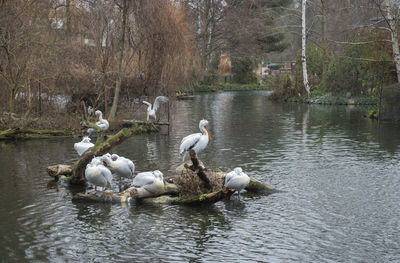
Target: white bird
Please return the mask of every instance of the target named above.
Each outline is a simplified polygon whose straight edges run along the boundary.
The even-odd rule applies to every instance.
[[[92,106],[88,106],[88,107],[87,111],[89,116],[93,115],[93,112],[94,110]]]
[[[249,184],[250,180],[249,176],[243,172],[242,168],[238,167],[232,171],[227,174],[226,174],[224,186],[235,190],[238,191],[239,197],[240,199],[240,191],[243,189]]]
[[[103,119],[103,115],[101,111],[100,110],[96,110],[95,114],[96,118],[96,125],[102,129],[104,131],[108,129],[109,127],[109,122],[107,120]],[[90,128],[86,131],[90,134],[91,134],[97,131],[96,130],[92,128]]]
[[[90,148],[94,146],[94,145],[95,144],[91,143],[91,139],[87,136],[84,136],[81,142],[78,142],[74,144],[74,148],[77,152],[80,157],[85,151],[86,151]]]
[[[120,176],[121,177],[129,177],[133,176],[134,170],[134,164],[133,167],[127,162],[127,159],[124,159],[120,157],[114,161],[109,157],[107,155],[103,155],[101,159],[106,166],[113,172]]]
[[[104,190],[107,186],[109,188],[111,187],[112,179],[112,174],[110,170],[105,167],[99,159],[95,158],[88,164],[87,165],[85,171],[85,177],[87,181],[95,187],[95,191],[97,191],[97,186],[102,187],[103,189],[102,194],[104,194]]]
[[[179,150],[180,155],[183,155],[183,160],[184,160],[187,153],[192,149],[198,154],[200,152],[205,149],[208,143],[211,138],[210,134],[207,128],[208,122],[207,120],[201,120],[199,123],[199,128],[201,132],[202,133],[198,133],[192,134],[187,136],[182,139],[180,147],[180,152]]]
[[[133,162],[128,159],[119,157],[118,159],[114,160],[108,156],[104,154],[101,158],[101,160],[106,166],[108,168],[119,177],[119,181],[120,191],[121,189],[121,181],[122,177],[129,178],[133,177],[134,172],[135,168]]]
[[[133,175],[135,170],[135,166],[133,162],[129,159],[121,156],[118,156],[117,154],[113,154],[110,156],[113,161],[120,160],[125,161],[129,167],[132,172],[132,176]]]
[[[147,121],[149,121],[149,117],[152,117],[155,121],[156,119],[156,112],[158,109],[160,105],[160,102],[168,102],[168,98],[164,96],[157,96],[155,100],[153,105],[150,103],[146,101],[143,101],[144,104],[148,105],[147,112]]]
[[[132,185],[136,187],[141,187],[143,188],[154,195],[162,193],[164,190],[164,183],[163,174],[160,170],[156,170],[154,171],[138,173],[134,179]]]

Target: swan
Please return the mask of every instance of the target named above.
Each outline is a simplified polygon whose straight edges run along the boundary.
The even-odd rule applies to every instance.
[[[96,158],[95,158],[88,164],[87,165],[85,171],[85,177],[87,181],[95,187],[95,191],[97,192],[97,186],[98,186],[103,188],[102,194],[104,194],[105,187],[110,188],[111,188],[112,179],[112,175],[110,170],[105,167],[102,163],[100,159]]]
[[[238,167],[237,167],[232,171],[225,175],[225,182],[224,186],[235,190],[238,191],[239,197],[240,199],[240,191],[246,187],[249,184],[250,180],[249,176],[243,172],[242,168]]]
[[[133,180],[132,185],[136,187],[140,187],[155,195],[160,194],[164,191],[164,184],[163,173],[158,170],[154,170],[156,171],[152,171],[139,173],[136,176]]]
[[[108,129],[109,127],[109,122],[107,120],[103,119],[103,115],[101,111],[100,110],[96,110],[95,114],[96,118],[96,125],[102,129],[104,131]],[[96,129],[92,128],[90,128],[86,131],[90,134],[97,132]]]
[[[209,132],[207,128],[208,122],[207,120],[201,120],[199,123],[199,128],[201,132],[202,133],[198,133],[192,134],[187,136],[182,139],[179,152],[182,157],[183,155],[183,160],[184,160],[187,153],[192,149],[198,154],[200,152],[205,149],[210,139],[212,139]]]
[[[149,121],[149,117],[152,117],[155,121],[156,119],[156,112],[158,109],[160,105],[160,102],[168,102],[169,99],[167,97],[163,96],[157,96],[155,100],[153,106],[152,105],[152,104],[146,101],[143,101],[144,104],[148,105],[147,112],[147,121]]]
[[[74,144],[74,148],[77,152],[80,157],[85,151],[86,151],[90,148],[94,146],[94,145],[95,144],[91,143],[91,139],[87,136],[84,136],[81,142],[78,142]]]

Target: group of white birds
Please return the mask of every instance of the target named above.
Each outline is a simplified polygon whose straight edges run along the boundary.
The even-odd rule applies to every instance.
[[[86,166],[85,175],[87,181],[94,186],[96,192],[98,187],[102,187],[102,194],[106,188],[110,188],[112,183],[113,174],[120,178],[133,178],[132,186],[140,187],[155,195],[162,193],[164,189],[164,182],[163,173],[158,170],[146,172],[142,172],[134,176],[135,166],[131,160],[115,154],[108,153],[102,156],[96,157]],[[211,137],[207,128],[208,120],[200,120],[199,125],[200,133],[195,133],[187,136],[182,139],[179,149],[180,154],[184,159],[192,148],[198,154],[206,148]],[[249,176],[245,174],[242,168],[238,167],[226,174],[224,187],[236,190],[240,196],[240,191],[244,189],[250,182]],[[156,112],[160,105],[160,102],[167,102],[169,98],[162,96],[158,96],[155,100],[153,107],[147,100],[142,102],[148,105],[147,112],[147,120],[151,117],[156,120]],[[87,150],[94,146],[89,137],[85,136],[82,141],[74,144],[74,148],[80,156]],[[96,120],[96,125],[105,130],[109,129],[109,124],[107,120],[103,119],[102,112],[98,110],[95,112]],[[88,131],[89,135],[95,132],[95,129],[89,127]],[[89,113],[94,110],[90,107],[88,110]]]

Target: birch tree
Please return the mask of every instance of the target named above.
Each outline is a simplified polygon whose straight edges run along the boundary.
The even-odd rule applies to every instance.
[[[302,56],[301,56],[303,72],[303,80],[304,86],[306,90],[308,98],[309,96],[310,98],[310,88],[308,80],[307,70],[306,55],[306,6],[307,2],[306,0],[302,0]]]
[[[386,12],[386,20],[390,30],[391,34],[391,38],[393,55],[393,59],[395,64],[397,76],[397,81],[400,82],[400,59],[399,42],[398,38],[396,22],[397,22],[394,16],[393,15],[391,1],[389,0],[385,0],[384,4],[385,6],[384,8]]]

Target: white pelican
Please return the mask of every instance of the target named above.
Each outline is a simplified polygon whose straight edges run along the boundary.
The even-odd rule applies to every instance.
[[[129,160],[130,164],[127,160],[128,159],[119,158],[114,161],[109,156],[105,155],[101,156],[101,160],[106,166],[108,168],[119,177],[119,186],[121,191],[121,181],[122,177],[129,178],[133,176],[135,168],[133,162]]]
[[[148,105],[147,112],[147,121],[149,121],[149,117],[152,117],[155,121],[156,119],[156,112],[158,109],[160,105],[160,102],[168,102],[168,98],[164,96],[157,96],[155,100],[153,106],[152,105],[152,104],[146,101],[143,101],[144,104]]]
[[[132,172],[132,176],[133,175],[135,170],[135,166],[133,162],[129,159],[121,156],[118,156],[117,154],[113,154],[109,157],[114,161],[121,160],[126,162]]]
[[[233,170],[227,174],[226,174],[224,186],[235,190],[238,191],[239,197],[240,199],[240,191],[246,187],[249,184],[250,180],[249,176],[243,172],[242,168],[238,167]]]
[[[109,188],[111,187],[112,179],[112,175],[110,170],[106,168],[98,158],[94,158],[89,164],[87,164],[85,171],[85,177],[87,181],[95,187],[95,191],[97,192],[96,186],[97,187],[98,186],[103,188],[102,194],[104,194],[104,190],[107,186]]]
[[[87,136],[84,136],[81,142],[76,143],[74,144],[74,148],[77,152],[80,157],[86,150],[87,150],[91,147],[95,146],[93,145],[95,144],[91,143],[91,139]]]
[[[156,171],[138,173],[134,179],[132,185],[136,187],[141,187],[143,188],[154,195],[162,193],[164,190],[164,184],[163,173],[158,170],[154,170]]]
[[[184,160],[187,153],[192,149],[198,154],[200,152],[205,149],[211,137],[207,128],[208,122],[207,120],[201,120],[199,123],[199,128],[201,132],[202,133],[198,133],[192,134],[187,136],[182,139],[180,147],[180,152],[179,150],[180,155],[183,155],[183,160]]]
[[[109,122],[107,120],[103,119],[103,115],[101,111],[100,110],[96,110],[95,114],[96,118],[96,125],[102,129],[103,129],[103,131],[107,130],[109,127]],[[96,130],[92,128],[90,128],[86,131],[90,134],[91,134],[97,131]]]

